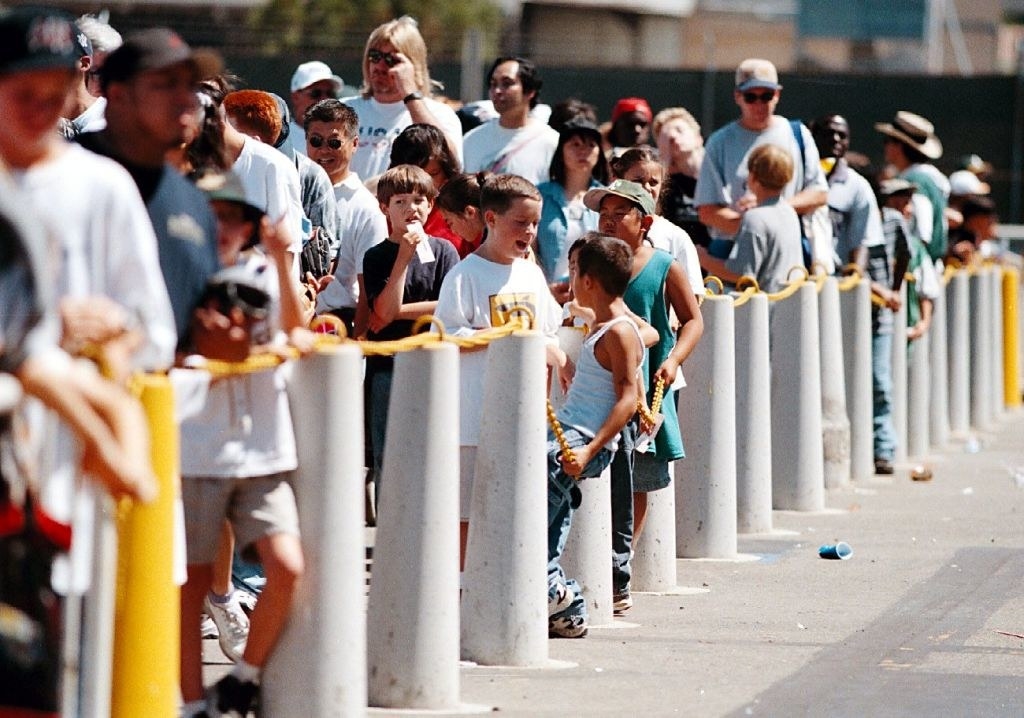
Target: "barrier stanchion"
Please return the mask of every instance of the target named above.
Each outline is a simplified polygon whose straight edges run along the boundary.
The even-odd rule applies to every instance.
[[[366,625],[363,611],[365,580],[364,497],[362,397],[362,352],[352,343],[306,357],[294,365],[289,394],[299,466],[293,477],[303,543],[305,569],[296,586],[291,614],[263,673],[262,714],[268,717],[358,715],[365,714],[367,695],[366,660]]]
[[[173,577],[174,515],[179,476],[179,447],[172,388],[168,377],[151,375],[140,378],[141,397],[151,437],[151,460],[159,491],[156,500],[146,505],[123,502],[118,507],[118,592],[115,613],[115,631],[113,649],[113,673],[110,715],[116,718],[146,716],[171,718],[176,715],[179,694],[180,618],[179,589]]]
[[[456,708],[459,703],[459,557],[459,477],[457,432],[451,430],[459,421],[458,349],[452,344],[440,344],[395,356],[368,609],[367,629],[369,705],[378,707],[439,710]]]
[[[823,452],[818,314],[818,295],[814,282],[796,282],[772,297],[771,338],[772,491],[774,508],[779,509],[805,511],[821,511],[824,507],[824,456]]]
[[[461,657],[485,665],[541,666],[548,662],[546,548],[547,526],[545,368],[544,336],[533,332],[517,332],[490,344],[484,381],[483,414],[474,477],[461,606]]]
[[[991,404],[992,385],[990,352],[992,351],[990,325],[992,321],[990,294],[988,290],[988,277],[991,271],[987,268],[980,268],[970,274],[970,305],[972,309],[970,320],[970,423],[976,430],[985,430],[989,428],[992,417],[990,408]]]
[[[676,514],[676,555],[681,558],[733,558],[737,555],[736,530],[736,440],[734,319],[733,298],[724,296],[707,296],[701,307],[704,323],[704,335],[686,362],[687,385],[680,393],[680,401],[685,403],[687,410],[679,413],[680,432],[686,441],[688,457],[675,466]]]
[[[959,439],[965,439],[970,432],[971,386],[970,358],[971,354],[970,303],[969,274],[963,269],[954,272],[945,288],[947,303],[948,389],[949,424],[951,435]]]
[[[1002,271],[1000,265],[994,264],[989,267],[989,299],[991,307],[990,342],[990,350],[989,355],[991,362],[990,393],[990,406],[991,416],[994,421],[1001,419],[1005,412],[1004,399],[1004,341],[1003,332],[1004,326],[1002,284]]]
[[[113,500],[96,487],[85,487],[82,492],[92,495],[89,499],[92,524],[91,528],[92,558],[90,583],[86,596],[79,595],[77,587],[68,594],[67,601],[77,603],[81,611],[79,615],[81,639],[80,653],[77,657],[78,689],[75,699],[79,701],[78,712],[82,716],[111,715],[112,671],[112,657],[115,629],[115,609],[118,574],[118,529],[115,519],[117,509]]]
[[[768,533],[772,532],[771,397],[771,370],[769,362],[769,301],[766,293],[743,294],[735,303],[736,405],[736,476],[737,529],[739,533]]]
[[[849,484],[851,469],[851,429],[847,411],[841,315],[838,281],[832,276],[818,280],[818,313],[821,390],[821,406],[825,488],[840,488]]]
[[[930,373],[930,331],[908,344],[908,353],[907,446],[908,455],[916,459],[923,459],[928,453],[930,442],[930,434],[929,399],[931,378]]]
[[[647,512],[645,525],[639,541],[634,541],[630,584],[632,593],[656,593],[673,592],[677,590],[677,572],[675,542],[676,531],[675,486],[670,486],[647,493]],[[675,473],[675,463],[669,471]]]
[[[1020,275],[1016,268],[1006,267],[1002,271],[1003,341],[1004,370],[1003,377],[1003,401],[1006,408],[1016,408],[1021,406],[1022,400],[1020,378],[1020,322],[1018,301],[1019,297]]]
[[[850,430],[850,475],[853,480],[861,480],[871,477],[874,472],[873,416],[871,291],[869,282],[859,276],[844,279],[839,285],[842,322],[843,351],[846,399]]]
[[[940,450],[947,445],[949,437],[948,373],[948,360],[946,286],[950,274],[946,274],[940,278],[939,292],[933,302],[933,312],[931,326],[929,330],[929,364],[930,370],[929,397],[929,422],[930,446]]]
[[[899,310],[894,312],[893,321],[892,350],[892,387],[891,396],[893,429],[896,437],[896,445],[894,453],[894,461],[906,460],[907,454],[908,426],[908,377],[907,328],[907,285],[904,281],[900,293],[901,301]]]
[[[586,601],[589,626],[609,626],[613,621],[612,595],[613,591],[611,551],[611,480],[610,469],[605,469],[598,478],[587,479],[581,486],[582,500],[579,508],[574,511],[571,528],[562,557],[562,566],[567,576],[576,579],[580,586]]]

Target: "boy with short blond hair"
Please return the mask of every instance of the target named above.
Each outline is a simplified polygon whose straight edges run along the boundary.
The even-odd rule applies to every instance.
[[[411,334],[413,322],[420,316],[434,313],[444,278],[460,259],[452,243],[425,234],[423,227],[437,194],[430,176],[421,168],[411,165],[400,165],[385,171],[377,184],[377,195],[381,209],[390,221],[391,230],[386,240],[367,249],[363,261],[363,278],[370,313],[368,339],[384,341],[403,338]],[[368,356],[367,360],[366,381],[375,489],[379,493],[379,489],[394,359],[389,356]]]
[[[756,279],[760,288],[767,292],[777,292],[785,286],[789,271],[795,266],[803,266],[800,221],[793,207],[780,196],[793,176],[793,162],[789,152],[775,145],[765,143],[753,149],[748,158],[747,190],[756,197],[757,205],[743,214],[731,256],[724,260],[713,257],[703,248],[698,248],[702,268],[726,282],[736,282],[742,276],[751,276]]]

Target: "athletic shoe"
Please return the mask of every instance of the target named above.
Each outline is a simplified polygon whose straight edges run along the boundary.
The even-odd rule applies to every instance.
[[[894,468],[892,463],[890,460],[883,458],[876,458],[874,462],[875,472],[878,475],[890,475],[894,474]]]
[[[201,634],[202,638],[215,638],[219,636],[219,632],[215,623],[209,616],[204,614],[202,618],[201,629]]]
[[[584,617],[579,615],[569,616],[562,615],[555,618],[549,618],[549,638],[581,638],[587,635],[588,629],[587,623]]]
[[[206,711],[207,718],[246,718],[250,712],[256,712],[259,695],[259,686],[252,682],[242,682],[234,675],[228,674],[207,690],[206,695],[207,706]]]
[[[559,583],[556,587],[555,597],[549,596],[548,605],[549,617],[566,609],[573,603],[574,596],[563,583]]]
[[[219,633],[218,637],[220,646],[225,656],[233,662],[241,660],[245,647],[249,630],[249,620],[238,600],[237,593],[233,591],[230,599],[223,604],[212,601],[208,594],[204,599],[204,608],[208,616],[213,619]]]
[[[613,613],[616,615],[622,615],[632,607],[633,603],[629,588],[628,587],[617,592],[613,596]]]

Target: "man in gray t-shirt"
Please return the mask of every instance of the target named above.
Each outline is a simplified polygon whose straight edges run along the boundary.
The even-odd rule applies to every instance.
[[[796,170],[791,181],[782,192],[782,196],[800,216],[826,204],[828,187],[819,165],[819,155],[811,134],[802,124],[798,125],[803,145],[802,153],[792,124],[785,118],[774,114],[780,98],[781,90],[776,69],[771,62],[761,59],[746,59],[737,68],[734,98],[740,109],[740,118],[712,133],[705,145],[706,153],[695,191],[695,201],[700,219],[709,229],[712,239],[709,251],[713,256],[727,257],[732,248],[732,241],[739,228],[742,215],[756,203],[746,184],[748,155],[754,147],[770,143],[790,150]]]

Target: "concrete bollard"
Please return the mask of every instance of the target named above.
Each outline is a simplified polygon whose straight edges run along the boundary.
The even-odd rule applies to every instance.
[[[907,450],[908,456],[917,459],[922,459],[927,456],[930,444],[929,436],[930,422],[929,412],[930,386],[930,331],[909,344],[907,417],[908,435]]]
[[[900,308],[893,317],[892,358],[892,419],[896,442],[894,461],[903,461],[907,458],[908,420],[907,408],[908,396],[908,361],[906,333],[907,329],[907,298],[906,281],[901,288],[901,301]]]
[[[989,299],[991,307],[990,340],[990,350],[989,354],[991,362],[990,397],[991,416],[994,421],[1001,419],[1005,413],[1003,380],[1004,372],[1003,304],[1002,297],[1002,270],[1000,266],[994,265],[989,268]]]
[[[829,276],[821,281],[818,291],[818,313],[821,390],[821,399],[824,475],[824,487],[830,489],[843,487],[849,484],[851,469],[851,431],[847,410],[844,372],[843,335],[837,278]]]
[[[771,323],[771,350],[772,480],[773,506],[777,509],[804,511],[819,511],[824,509],[824,474],[817,290],[813,282],[804,282],[793,295],[773,302]]]
[[[1018,303],[1020,282],[1020,274],[1016,268],[1004,267],[1002,271],[1003,339],[1004,368],[1003,377],[1003,403],[1008,408],[1016,408],[1022,405],[1020,375],[1020,324]]]
[[[675,487],[670,485],[662,489],[647,493],[647,512],[645,525],[639,541],[635,541],[633,549],[634,553],[631,563],[631,592],[670,592],[677,589]],[[674,472],[678,463],[689,459],[682,459],[669,469]]]
[[[459,457],[458,433],[451,430],[459,421],[458,349],[453,344],[441,344],[396,355],[390,401],[367,619],[368,697],[370,706],[405,709],[449,710],[459,705],[459,524]]]
[[[562,565],[568,577],[576,579],[580,585],[586,600],[589,624],[593,626],[605,626],[613,623],[612,595],[613,591],[611,549],[611,480],[610,469],[605,469],[599,477],[585,480],[580,486],[582,495],[581,505],[573,514],[571,529],[562,558]]]
[[[840,285],[840,304],[842,317],[843,354],[845,374],[846,402],[850,428],[850,474],[852,480],[862,480],[871,477],[874,473],[872,360],[871,321],[871,296],[870,283],[861,277],[855,283],[845,279]]]
[[[734,558],[737,553],[736,528],[736,440],[734,319],[733,298],[725,296],[708,296],[702,306],[705,333],[686,363],[687,386],[680,393],[680,403],[686,402],[687,411],[679,412],[680,431],[687,443],[688,457],[676,464],[676,555],[680,558]]]
[[[987,430],[991,422],[990,399],[992,385],[990,352],[992,351],[990,324],[992,320],[990,296],[987,277],[990,271],[986,268],[982,268],[970,274],[970,305],[972,309],[970,320],[970,423],[977,430]]]
[[[930,382],[929,387],[929,430],[931,447],[941,451],[947,445],[949,438],[948,369],[947,315],[945,278],[941,278],[939,293],[933,303],[933,315],[929,335]]]
[[[970,385],[970,339],[971,333],[969,321],[970,313],[970,299],[969,276],[965,270],[958,270],[951,277],[945,289],[946,296],[948,363],[948,397],[949,423],[951,435],[961,439],[966,438],[970,430],[970,410],[971,404]]]
[[[736,399],[736,475],[737,529],[739,533],[770,533],[772,529],[771,399],[771,371],[769,361],[769,299],[765,293],[757,293],[736,301],[735,309]]]
[[[533,332],[518,332],[490,344],[484,382],[483,416],[475,471],[461,605],[461,636],[462,658],[485,665],[543,666],[548,658],[546,567],[547,560],[545,360],[545,337]]]
[[[306,570],[297,585],[291,615],[263,674],[262,713],[270,718],[292,716],[357,716],[365,714],[367,697],[365,617],[363,613],[365,580],[364,497],[362,398],[362,353],[355,345],[342,345],[295,362],[289,393],[299,464],[293,480],[300,520]]]

